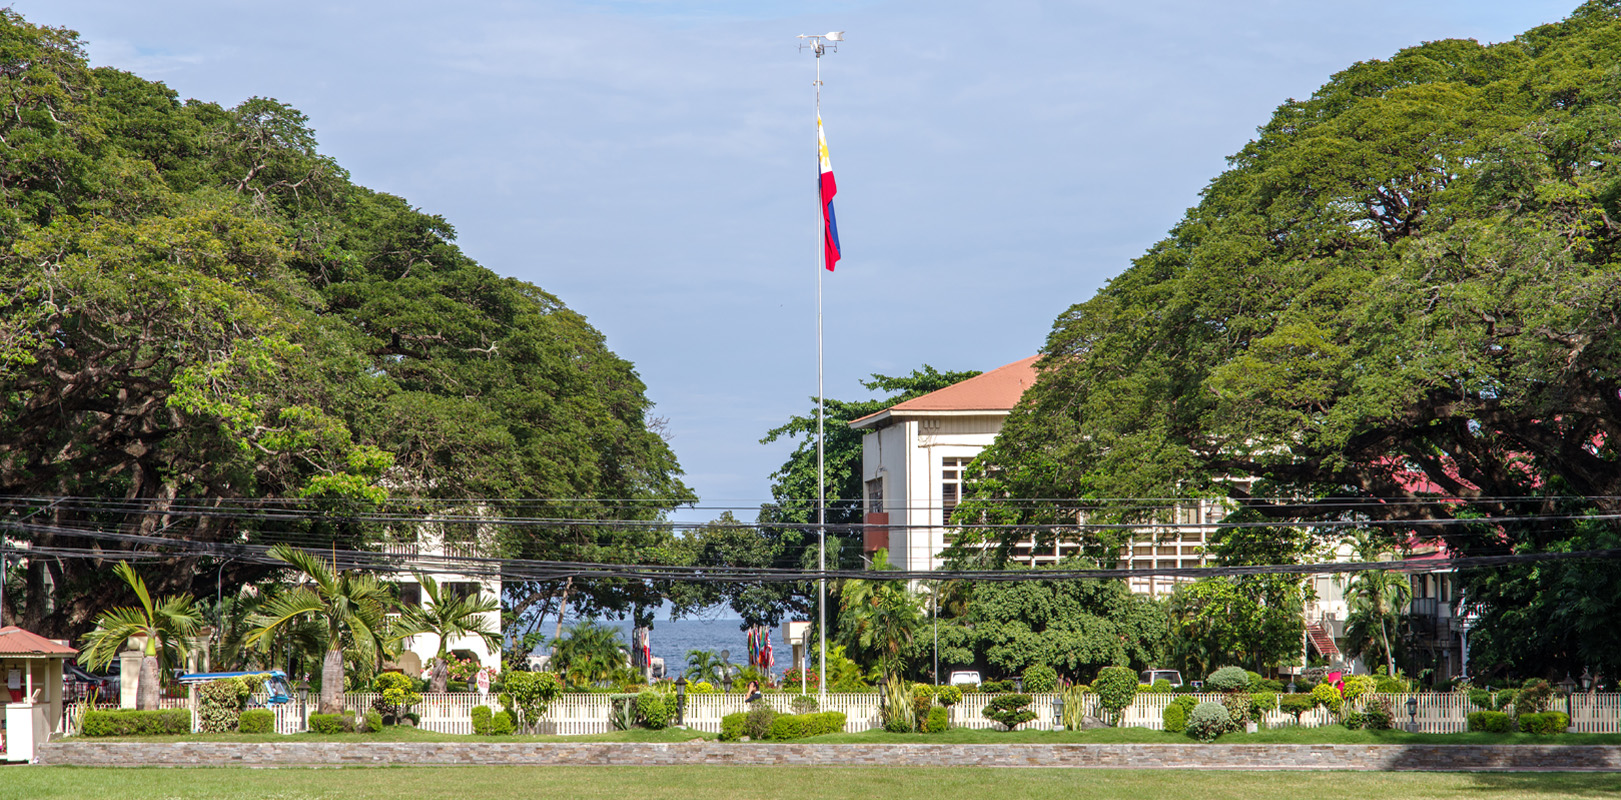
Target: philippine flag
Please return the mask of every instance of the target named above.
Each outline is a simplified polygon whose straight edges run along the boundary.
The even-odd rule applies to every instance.
[[[831,164],[821,118],[818,115],[819,163],[819,191],[823,222],[823,251],[825,268],[829,271],[833,271],[841,256],[840,247],[833,206],[833,199],[837,191],[834,175]]]

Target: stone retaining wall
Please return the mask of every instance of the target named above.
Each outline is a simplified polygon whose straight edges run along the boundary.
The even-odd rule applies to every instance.
[[[171,767],[253,766],[262,767],[420,765],[579,765],[602,766],[717,765],[1059,767],[1137,769],[1497,771],[1621,771],[1621,745],[1269,745],[1091,744],[727,744],[711,742],[671,743],[390,743],[106,742],[71,740],[44,744],[37,755],[39,764],[116,767],[164,766]]]

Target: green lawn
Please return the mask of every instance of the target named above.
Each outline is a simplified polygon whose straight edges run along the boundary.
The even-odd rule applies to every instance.
[[[1101,798],[1233,800],[1301,800],[1305,798],[1466,798],[1470,800],[1562,798],[1621,798],[1621,780],[1610,774],[1335,773],[1268,773],[1137,771],[941,768],[643,767],[457,767],[251,770],[238,768],[170,769],[110,769],[31,767],[0,767],[0,800],[84,800],[88,798],[259,799],[329,798],[337,800],[456,798],[460,800],[505,800],[509,798],[612,798],[616,800],[721,800],[767,798],[962,800],[968,798],[1082,800]]]

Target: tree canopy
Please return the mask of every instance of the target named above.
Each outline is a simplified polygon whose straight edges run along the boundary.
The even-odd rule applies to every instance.
[[[1284,522],[1375,518],[1412,523],[1385,535],[1440,538],[1455,555],[1614,548],[1617,528],[1609,522],[1529,521],[1443,527],[1422,523],[1449,517],[1615,514],[1621,495],[1621,396],[1618,257],[1621,233],[1621,2],[1593,0],[1567,18],[1494,45],[1459,39],[1430,42],[1338,72],[1308,99],[1285,101],[1169,234],[1090,299],[1072,306],[1053,324],[1036,383],[983,456],[982,498],[1228,497],[1252,517]],[[1466,601],[1483,616],[1470,655],[1477,671],[1498,667],[1525,674],[1621,671],[1621,643],[1613,629],[1621,565],[1613,560],[1511,566],[1462,574]],[[1029,503],[997,521],[1060,522],[1073,511]]]
[[[651,519],[691,498],[673,453],[651,424],[643,383],[583,317],[537,286],[497,275],[461,253],[451,224],[400,199],[356,185],[335,161],[321,153],[307,117],[274,99],[253,98],[233,107],[179,98],[167,87],[112,68],[89,68],[75,32],[31,24],[10,9],[0,10],[0,183],[0,493],[15,498],[103,498],[132,502],[118,511],[96,503],[14,502],[0,513],[29,523],[6,533],[35,547],[87,547],[65,529],[90,528],[221,542],[269,543],[263,523],[233,515],[164,517],[177,508],[268,497],[301,497],[329,515],[276,528],[315,546],[360,544],[387,531],[346,521],[347,513],[392,498],[562,498],[527,506],[530,515],[564,519]],[[6,596],[8,618],[51,635],[75,635],[113,603],[87,560],[35,558]],[[500,550],[512,556],[616,561],[667,535],[573,527],[499,527]],[[236,583],[266,575],[267,567],[178,557],[151,573],[154,591],[213,594],[217,580]],[[516,585],[513,592],[547,593],[552,588]],[[100,542],[109,552],[144,545]]]

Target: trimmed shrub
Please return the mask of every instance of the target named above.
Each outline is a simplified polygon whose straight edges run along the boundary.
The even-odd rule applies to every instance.
[[[1166,706],[1162,714],[1162,730],[1173,733],[1181,733],[1186,730],[1187,720],[1187,713],[1183,706],[1174,703]]]
[[[744,735],[749,736],[751,740],[763,740],[768,738],[773,724],[779,713],[763,702],[758,702],[746,715],[744,725]]]
[[[372,689],[380,695],[373,703],[373,708],[380,712],[387,724],[400,724],[408,707],[421,702],[421,694],[416,688],[418,681],[399,672],[382,672],[373,679]]]
[[[1343,706],[1343,698],[1339,690],[1333,685],[1325,682],[1319,684],[1312,689],[1310,696],[1314,706],[1326,707],[1336,717],[1340,716]]]
[[[1301,714],[1312,709],[1315,705],[1313,695],[1301,693],[1290,693],[1278,696],[1279,709],[1284,713],[1292,714],[1299,725]]]
[[[1375,680],[1369,675],[1352,675],[1344,678],[1344,688],[1342,694],[1343,698],[1348,701],[1352,701],[1375,691]]]
[[[354,728],[353,719],[346,714],[326,714],[317,713],[309,715],[309,728],[317,734],[326,735],[332,735],[345,732],[352,732]]]
[[[1210,674],[1205,681],[1206,690],[1227,693],[1247,690],[1250,681],[1249,673],[1239,667],[1223,667]]]
[[[381,713],[374,709],[368,709],[364,711],[363,718],[365,726],[365,732],[374,733],[378,733],[382,731],[383,727],[383,721]]]
[[[1378,696],[1366,702],[1362,712],[1362,728],[1368,730],[1391,730],[1394,723],[1394,714],[1389,700]]]
[[[1018,726],[1036,718],[1037,714],[1028,708],[1033,699],[1027,694],[1003,694],[995,697],[982,711],[982,715],[1004,726],[1005,730],[1012,730]],[[1131,686],[1135,690],[1135,681]]]
[[[1173,688],[1168,679],[1161,678],[1156,680],[1144,690],[1148,693],[1161,694],[1168,694],[1172,692]]]
[[[1384,675],[1374,675],[1375,685],[1375,691],[1379,693],[1406,693],[1412,689],[1408,681],[1398,677],[1392,677]]]
[[[1121,712],[1134,701],[1138,686],[1136,674],[1128,667],[1107,667],[1100,670],[1093,684],[1093,691],[1098,695],[1100,708],[1109,716],[1110,725],[1118,725]]]
[[[1470,704],[1482,710],[1495,710],[1493,705],[1492,694],[1488,691],[1484,689],[1469,689],[1466,695]]]
[[[696,681],[698,682],[690,683],[687,690],[689,694],[708,694],[717,693],[717,689],[712,682],[704,681]]]
[[[237,730],[239,718],[256,683],[262,681],[262,677],[241,676],[210,681],[198,686],[196,690],[198,706],[198,725],[203,733],[223,733]]]
[[[1526,733],[1542,735],[1563,734],[1570,725],[1569,716],[1561,712],[1541,712],[1539,713],[1520,714],[1518,718],[1518,724],[1521,731]]]
[[[794,696],[790,704],[796,714],[804,714],[815,713],[818,709],[819,703],[816,697],[812,695],[807,694]]]
[[[922,727],[923,733],[940,733],[946,731],[949,727],[949,717],[947,709],[942,706],[935,706],[930,709]]]
[[[1507,733],[1513,732],[1515,728],[1514,721],[1508,714],[1497,711],[1477,711],[1467,714],[1468,730],[1472,732]]]
[[[912,708],[914,716],[914,729],[920,729],[927,716],[929,710],[934,704],[936,690],[933,685],[922,683],[914,683],[911,689],[912,695]]]
[[[1055,691],[1058,686],[1058,674],[1052,667],[1044,664],[1038,664],[1027,669],[1023,674],[1023,687],[1026,692],[1033,693],[1045,693]]]
[[[1341,721],[1342,725],[1349,730],[1359,730],[1363,728],[1365,721],[1364,716],[1361,712],[1355,711],[1348,711],[1343,717]]]
[[[986,693],[1005,693],[1012,692],[1014,687],[1011,681],[1001,680],[999,681],[987,681],[979,685],[979,691]]]
[[[265,709],[251,709],[242,712],[239,719],[239,733],[273,733],[275,728],[275,712]]]
[[[1515,705],[1519,693],[1518,690],[1508,689],[1497,691],[1494,710],[1503,711],[1512,705]]]
[[[492,709],[485,705],[479,705],[472,708],[470,713],[473,731],[477,735],[491,735],[492,717]]]
[[[744,737],[748,712],[739,712],[727,715],[722,718],[722,730],[719,738],[724,741],[736,741]]]
[[[636,698],[637,717],[640,722],[648,728],[656,730],[663,729],[673,716],[674,708],[674,698],[669,698],[668,702],[663,694],[654,690],[646,690],[639,693]]]
[[[1515,710],[1518,715],[1523,715],[1527,713],[1538,714],[1547,711],[1551,703],[1553,695],[1553,690],[1546,680],[1534,679],[1525,684],[1515,699]]]
[[[1185,730],[1189,736],[1202,742],[1212,742],[1222,733],[1228,730],[1231,724],[1231,719],[1226,707],[1219,703],[1206,701],[1199,703],[1188,717]]]
[[[1262,721],[1266,712],[1279,709],[1277,694],[1269,691],[1259,691],[1250,694],[1250,719],[1257,721]]]
[[[940,705],[949,707],[960,703],[964,694],[960,687],[952,685],[945,685],[937,688],[936,697]]]
[[[85,714],[82,729],[84,735],[94,737],[121,736],[139,736],[185,734],[191,733],[191,712],[185,709],[145,710],[122,709],[89,711]]]
[[[494,714],[491,719],[490,735],[510,735],[514,732],[516,725],[513,715],[509,712],[504,710]]]

